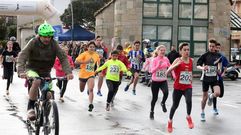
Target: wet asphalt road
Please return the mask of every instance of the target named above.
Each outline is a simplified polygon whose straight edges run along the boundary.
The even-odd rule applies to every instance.
[[[88,97],[86,91],[80,94],[79,90],[78,77],[75,76],[74,80],[70,81],[65,96],[65,103],[58,102],[58,96],[59,92],[54,84],[56,92],[56,100],[58,105],[60,117],[60,135],[140,135],[162,135],[169,134],[166,130],[169,112],[172,102],[172,82],[169,83],[169,96],[166,104],[168,111],[167,113],[163,113],[161,109],[160,103],[162,96],[161,92],[155,108],[155,120],[150,120],[149,116],[151,97],[151,93],[150,88],[138,83],[137,88],[137,96],[132,95],[131,91],[132,87],[126,93],[123,90],[126,84],[125,79],[122,83],[119,89],[113,108],[108,112],[105,111],[107,88],[104,81],[102,92],[104,97],[100,97],[96,95],[96,87],[95,90],[94,108],[93,112],[88,112]],[[193,101],[192,116],[194,123],[194,129],[188,129],[186,118],[186,106],[183,97],[177,110],[174,116],[174,120],[173,124],[174,128],[173,135],[236,135],[240,134],[241,130],[241,80],[233,81],[226,80],[224,83],[225,85],[225,94],[223,98],[218,100],[219,116],[214,116],[212,112],[212,107],[206,106],[206,122],[200,122],[200,105],[202,92],[201,89],[201,83],[198,79],[194,79],[193,88]],[[10,87],[10,97],[5,96],[6,80],[0,80],[0,125],[0,135],[28,135],[25,123],[26,117],[27,95],[27,89],[23,86],[24,82],[15,75],[14,78],[13,83]],[[0,69],[0,73],[2,73],[2,69]],[[97,78],[96,80],[96,85],[97,87]],[[77,76],[77,71],[75,73]]]

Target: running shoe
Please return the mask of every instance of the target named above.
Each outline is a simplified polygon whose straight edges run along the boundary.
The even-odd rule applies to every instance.
[[[206,121],[205,117],[205,113],[203,111],[201,114],[201,121],[204,122]]]
[[[92,111],[94,107],[94,105],[93,104],[89,104],[89,110],[87,111],[91,112],[92,112]]]
[[[166,113],[167,112],[166,105],[162,103],[161,102],[161,106],[164,113]]]
[[[64,98],[62,97],[59,98],[60,102],[64,102]]]
[[[136,95],[136,90],[131,91],[133,92],[133,95]]]
[[[213,113],[214,115],[218,115],[219,113],[216,107],[214,110],[213,108]]]
[[[112,100],[110,104],[111,104],[111,107],[114,107],[114,101]]]
[[[106,111],[110,111],[110,103],[107,103],[106,106]]]
[[[125,85],[127,86],[125,87],[124,91],[128,91],[129,87],[129,85]]]
[[[6,90],[6,95],[9,95],[9,90]]]
[[[169,133],[172,133],[173,129],[172,125],[172,121],[168,121],[168,125],[167,130]]]
[[[36,117],[34,109],[31,109],[27,111],[27,116],[28,120],[32,121],[36,119]]]
[[[209,94],[208,97],[208,105],[211,106],[213,102],[213,98],[210,96],[213,94]]]
[[[188,126],[191,130],[194,126],[194,123],[193,125],[192,118],[189,116],[186,117],[188,124]]]
[[[103,96],[100,90],[98,90],[97,95],[102,96]]]
[[[150,119],[153,120],[154,120],[154,112],[150,112]]]

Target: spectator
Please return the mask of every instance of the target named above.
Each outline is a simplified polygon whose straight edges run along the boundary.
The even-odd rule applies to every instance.
[[[176,45],[172,45],[171,47],[171,51],[169,52],[167,56],[171,64],[173,63],[176,58],[180,57],[180,54],[176,51],[175,46]]]

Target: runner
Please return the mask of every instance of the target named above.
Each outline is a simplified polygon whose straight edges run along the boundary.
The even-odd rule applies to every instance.
[[[179,50],[181,54],[181,57],[176,59],[166,72],[166,76],[170,71],[174,70],[175,75],[174,78],[175,78],[173,88],[174,86],[173,95],[173,103],[170,111],[168,125],[167,129],[170,134],[173,130],[172,124],[173,122],[172,120],[175,112],[179,105],[182,95],[185,97],[187,111],[187,115],[186,117],[188,124],[188,125],[191,130],[194,126],[191,116],[190,117],[192,106],[192,77],[193,61],[189,56],[190,51],[188,43],[181,43],[179,46]]]
[[[140,50],[140,41],[135,41],[133,46],[133,50],[130,51],[128,55],[128,57],[130,60],[131,69],[132,75],[131,81],[127,84],[124,90],[127,91],[128,91],[129,87],[132,83],[134,83],[133,86],[133,91],[132,89],[133,95],[136,95],[136,86],[139,78],[139,74],[142,68],[143,63],[145,60],[144,54],[143,51]]]
[[[96,39],[95,44],[96,42],[96,51],[99,55],[100,59],[100,66],[102,66],[105,62],[107,58],[107,53],[104,48],[103,48],[101,44],[102,42],[102,38],[99,36],[97,36]],[[98,88],[97,95],[102,96],[101,89],[103,82],[105,74],[105,72],[102,72],[98,74]]]
[[[1,55],[0,53],[0,58],[2,62],[3,71],[3,75],[2,77],[3,79],[7,79],[6,95],[9,95],[9,87],[11,82],[12,82],[14,70],[14,64],[16,61],[17,54],[14,50],[13,52],[13,43],[12,41],[8,41],[7,43],[6,50],[3,51]]]
[[[60,89],[60,96],[59,100],[62,102],[64,102],[64,98],[63,97],[67,87],[68,80],[64,79],[58,79],[57,82],[57,84],[56,84],[59,89]],[[60,62],[59,58],[56,58],[55,60],[54,67],[56,71],[56,77],[65,77],[65,72],[63,71],[62,66]],[[65,46],[66,47],[62,47],[62,48],[65,52],[68,58],[69,63],[71,68],[72,68],[73,71],[74,68],[74,64],[71,56],[68,55],[68,51],[69,51],[67,47]]]
[[[168,97],[168,90],[167,77],[165,74],[166,71],[170,65],[170,63],[167,57],[165,57],[165,55],[166,47],[163,45],[161,45],[157,47],[156,50],[158,54],[158,56],[153,59],[151,70],[152,76],[152,83],[151,87],[152,93],[151,110],[150,115],[150,119],[154,119],[154,109],[156,102],[158,98],[159,90],[160,89],[162,90],[163,96],[161,103],[162,108],[163,112],[167,112],[166,106],[165,103]]]
[[[221,60],[222,56],[218,53],[216,51],[216,40],[212,39],[210,39],[209,42],[209,51],[200,56],[197,62],[197,68],[202,70],[204,71],[203,82],[202,80],[203,95],[201,103],[201,110],[202,108],[201,117],[201,121],[206,121],[205,117],[205,113],[204,111],[206,104],[207,98],[208,100],[208,105],[211,106],[213,101],[213,98],[216,97],[220,96],[220,88],[218,82],[218,73],[220,73],[221,67]],[[208,95],[209,86],[211,86],[212,89],[213,87],[214,92]]]
[[[229,64],[227,59],[221,52],[221,45],[220,43],[216,43],[216,51],[222,55],[222,66],[221,70],[222,69],[220,74],[218,74],[219,80],[218,78],[218,82],[220,87],[220,93],[219,97],[222,98],[224,94],[224,91],[223,78],[225,75],[225,73],[227,69],[228,64]],[[217,99],[215,96],[213,99],[213,113],[214,115],[218,115],[219,113],[217,107]],[[213,90],[212,88],[212,92],[214,92]]]
[[[110,111],[110,104],[113,99],[113,98],[116,94],[118,90],[118,88],[120,84],[120,71],[127,72],[127,75],[131,75],[131,72],[129,72],[124,64],[119,60],[118,59],[119,52],[117,51],[113,51],[111,54],[111,59],[104,63],[104,65],[97,69],[96,72],[96,73],[106,68],[107,68],[106,81],[107,86],[109,90],[107,98],[106,111]]]
[[[85,88],[86,82],[88,86],[88,87],[89,101],[89,107],[88,111],[92,111],[94,107],[93,102],[94,95],[93,93],[95,77],[95,65],[99,66],[100,60],[99,56],[95,51],[95,42],[92,41],[87,44],[88,47],[88,51],[86,51],[79,55],[76,59],[75,63],[80,64],[79,78],[80,86],[80,91],[83,92]]]

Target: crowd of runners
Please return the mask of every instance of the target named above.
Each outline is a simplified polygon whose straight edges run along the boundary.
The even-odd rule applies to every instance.
[[[36,37],[30,40],[26,46],[22,50],[16,46],[16,39],[12,39],[7,42],[6,48],[2,50],[0,56],[3,70],[3,74],[2,78],[7,80],[6,95],[9,95],[9,87],[11,83],[15,67],[15,63],[17,63],[17,73],[20,78],[37,77],[50,77],[51,68],[55,68],[57,77],[66,77],[67,80],[59,79],[56,85],[60,90],[59,100],[64,103],[64,94],[67,88],[68,81],[73,79],[72,69],[79,68],[79,88],[80,92],[84,91],[87,84],[87,93],[89,97],[89,103],[88,112],[94,109],[93,99],[94,101],[94,89],[97,89],[97,95],[102,96],[101,90],[104,78],[106,78],[106,84],[108,88],[108,93],[106,103],[106,111],[110,111],[122,79],[124,74],[129,81],[125,86],[124,91],[132,90],[133,97],[138,94],[137,85],[139,81],[146,84],[151,87],[152,99],[150,102],[150,119],[154,120],[155,105],[159,96],[159,89],[162,93],[161,107],[164,113],[169,112],[169,119],[167,125],[167,132],[173,132],[173,117],[183,95],[185,99],[187,112],[186,119],[190,129],[195,128],[191,117],[192,103],[192,89],[193,65],[202,71],[202,90],[203,92],[201,104],[201,114],[200,112],[201,121],[205,121],[205,108],[206,102],[211,106],[213,102],[213,110],[215,115],[218,115],[217,102],[217,98],[224,95],[223,77],[228,63],[227,59],[220,52],[221,45],[214,39],[210,39],[208,45],[208,51],[200,56],[196,64],[190,56],[190,47],[189,43],[181,43],[178,47],[178,52],[175,50],[176,46],[172,46],[171,52],[167,54],[165,46],[156,44],[152,47],[149,40],[138,41],[134,41],[133,45],[126,43],[124,47],[122,45],[118,45],[110,50],[104,45],[100,36],[96,37],[95,41],[91,41],[87,43],[77,43],[74,49],[64,45],[59,45],[53,38],[54,31],[51,25],[45,23],[39,26]],[[37,99],[38,89],[41,83],[35,79],[29,89],[29,99],[27,109],[27,118],[33,121],[36,117],[34,110],[34,104]],[[169,111],[166,107],[166,101],[169,96],[169,89],[174,89],[172,95],[172,105]],[[174,80],[173,87],[168,87],[168,75]],[[97,88],[95,88],[95,78],[98,78]],[[143,71],[145,76],[143,78],[139,78]],[[209,87],[211,88],[209,92]]]

